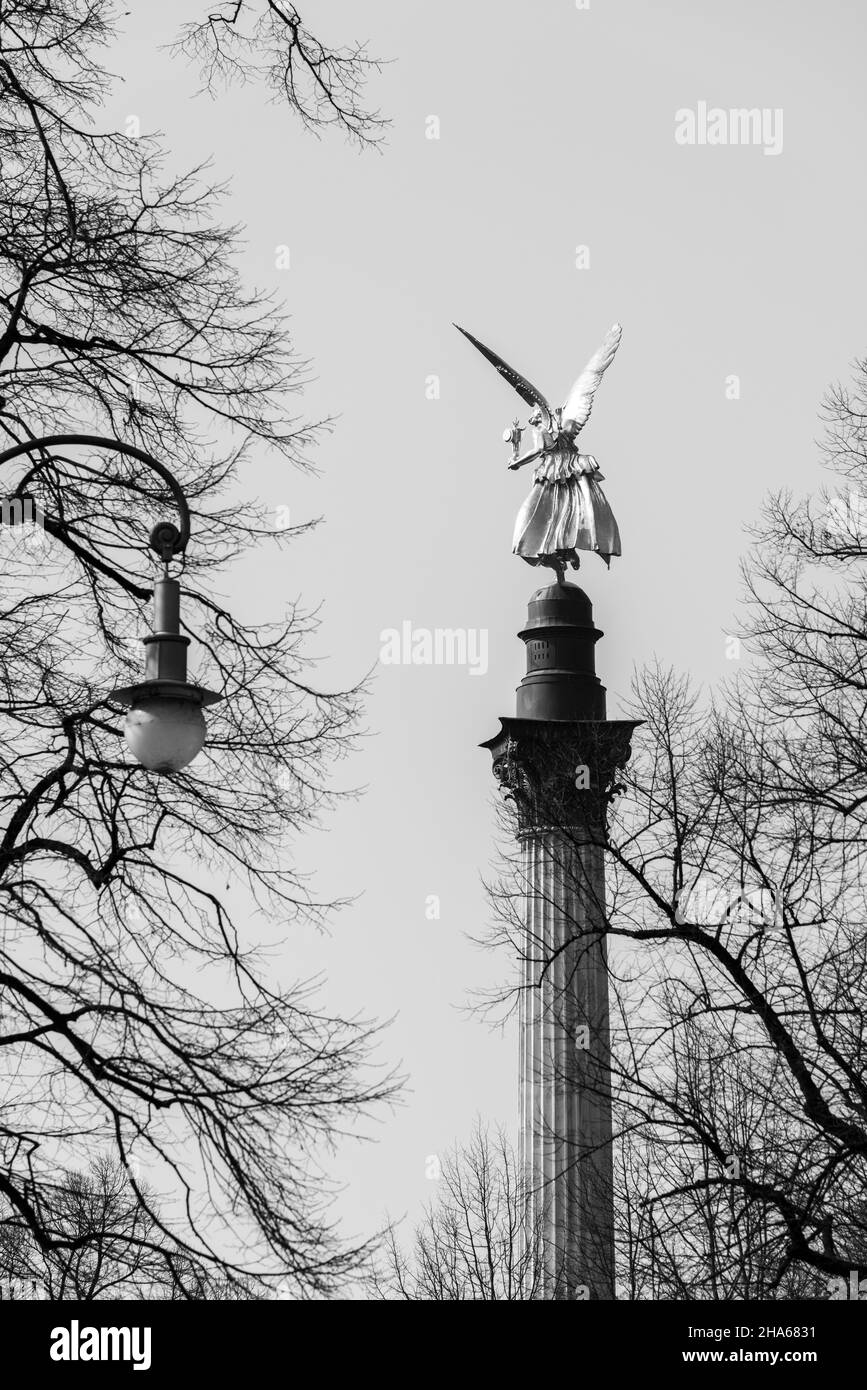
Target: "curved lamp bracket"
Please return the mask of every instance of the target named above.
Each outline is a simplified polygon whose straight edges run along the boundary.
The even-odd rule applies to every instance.
[[[171,523],[161,523],[155,527],[150,536],[150,546],[166,564],[173,555],[184,553],[190,534],[190,513],[186,498],[180,485],[169,470],[153,456],[136,446],[108,437],[93,435],[69,433],[48,436],[18,443],[0,452],[0,465],[22,455],[54,447],[81,445],[122,454],[145,464],[163,480],[171,492],[179,513],[180,526],[176,527]]]

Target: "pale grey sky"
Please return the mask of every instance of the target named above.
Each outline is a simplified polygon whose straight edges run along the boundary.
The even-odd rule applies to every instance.
[[[300,3],[305,21],[328,42],[367,37],[374,53],[392,60],[369,94],[395,122],[383,154],[360,155],[334,135],[316,141],[256,87],[196,98],[196,74],[161,49],[205,0],[155,0],[133,7],[112,64],[125,78],[108,107],[113,124],[138,114],[144,130],[161,128],[179,167],[213,157],[215,176],[232,182],[227,215],[246,224],[246,274],[286,299],[299,352],[313,359],[316,377],[304,397],[306,413],[341,417],[316,455],[321,477],[307,480],[259,458],[249,471],[249,488],[299,521],[322,513],[326,523],[263,573],[261,556],[233,579],[232,601],[274,615],[285,595],[322,603],[322,680],[352,682],[377,662],[382,630],[412,625],[487,630],[487,673],[446,666],[384,666],[377,671],[367,717],[372,736],[342,778],[370,789],[301,850],[328,893],[362,893],[324,942],[299,936],[288,948],[301,973],[323,966],[328,1008],[397,1018],[383,1045],[383,1061],[402,1058],[412,1082],[405,1107],[373,1129],[375,1144],[345,1152],[335,1169],[350,1185],[340,1208],[356,1232],[391,1214],[416,1216],[433,1191],[425,1159],[469,1134],[475,1113],[513,1124],[516,1093],[515,1044],[459,1014],[467,990],[506,970],[467,941],[488,919],[481,877],[492,861],[494,822],[489,755],[477,747],[512,709],[524,651],[515,634],[541,575],[510,554],[512,523],[530,479],[507,471],[502,434],[519,402],[450,324],[461,322],[559,400],[613,321],[624,324],[623,342],[581,441],[599,460],[624,543],[609,572],[591,555],[579,573],[606,636],[596,651],[613,718],[633,667],[656,655],[711,684],[731,670],[724,644],[736,610],[743,531],[768,488],[816,486],[817,409],[824,390],[865,347],[864,11],[850,0],[730,0],[724,7],[706,0],[593,0],[582,10],[572,0]],[[782,112],[782,150],[676,143],[676,112],[701,104]],[[424,915],[429,894],[441,898],[439,921]],[[286,245],[291,268],[276,268],[276,248]]]

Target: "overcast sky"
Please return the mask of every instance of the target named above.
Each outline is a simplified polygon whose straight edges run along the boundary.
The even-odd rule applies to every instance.
[[[541,574],[510,554],[513,519],[531,479],[508,471],[501,435],[521,403],[450,325],[464,323],[558,402],[614,320],[623,323],[623,342],[581,442],[599,461],[624,544],[610,571],[589,555],[579,573],[605,635],[596,656],[614,718],[634,666],[657,656],[712,686],[731,671],[725,640],[735,621],[744,531],[769,488],[817,486],[817,411],[824,391],[865,349],[864,11],[850,0],[670,0],[663,6],[640,0],[440,1],[362,0],[299,4],[306,23],[327,43],[363,38],[388,64],[369,96],[394,122],[382,154],[361,155],[333,135],[316,141],[257,87],[197,98],[196,74],[164,50],[183,19],[202,15],[205,0],[152,0],[132,8],[111,65],[125,77],[108,107],[112,125],[137,114],[144,130],[162,129],[178,168],[212,157],[217,178],[231,181],[227,217],[245,224],[244,274],[286,301],[298,350],[315,364],[303,409],[340,418],[317,452],[318,479],[292,475],[260,457],[249,470],[249,489],[299,522],[321,514],[325,522],[265,572],[262,556],[232,577],[234,605],[272,617],[285,597],[322,603],[322,681],[350,683],[377,666],[367,717],[371,738],[340,780],[368,790],[300,850],[325,892],[359,895],[324,942],[298,932],[287,947],[287,965],[326,969],[328,1008],[396,1019],[383,1042],[382,1061],[402,1060],[412,1080],[405,1107],[370,1131],[376,1143],[343,1153],[335,1169],[350,1185],[340,1207],[351,1230],[365,1231],[384,1214],[416,1216],[433,1191],[425,1160],[468,1136],[476,1113],[513,1127],[516,1107],[516,1042],[461,1014],[468,988],[499,979],[508,968],[470,943],[489,918],[481,879],[491,866],[495,828],[489,754],[477,747],[513,709],[524,649],[515,635]],[[404,625],[487,633],[487,669],[378,664],[383,631]],[[702,106],[767,112],[757,144],[701,144]],[[425,915],[430,894],[440,899],[439,920]]]

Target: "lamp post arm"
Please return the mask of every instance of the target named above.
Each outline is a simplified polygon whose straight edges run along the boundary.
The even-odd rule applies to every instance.
[[[180,485],[167,467],[147,452],[131,444],[104,436],[69,433],[46,436],[21,442],[0,451],[0,465],[26,454],[45,449],[78,445],[119,453],[142,462],[158,475],[166,484],[171,492],[178,510],[180,523],[177,538],[173,546],[173,553],[178,554],[184,551],[190,535],[190,513],[186,498]]]

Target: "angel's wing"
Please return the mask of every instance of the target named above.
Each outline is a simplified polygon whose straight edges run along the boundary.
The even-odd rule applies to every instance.
[[[574,384],[562,409],[562,428],[574,436],[583,427],[590,415],[595,395],[604,373],[612,361],[620,343],[622,332],[620,324],[615,324],[609,331],[600,347],[590,360]]]
[[[541,393],[525,378],[511,367],[495,353],[466,330],[455,324],[454,325],[496,369],[509,383],[526,403],[532,406],[539,405],[550,415],[550,407]]]

